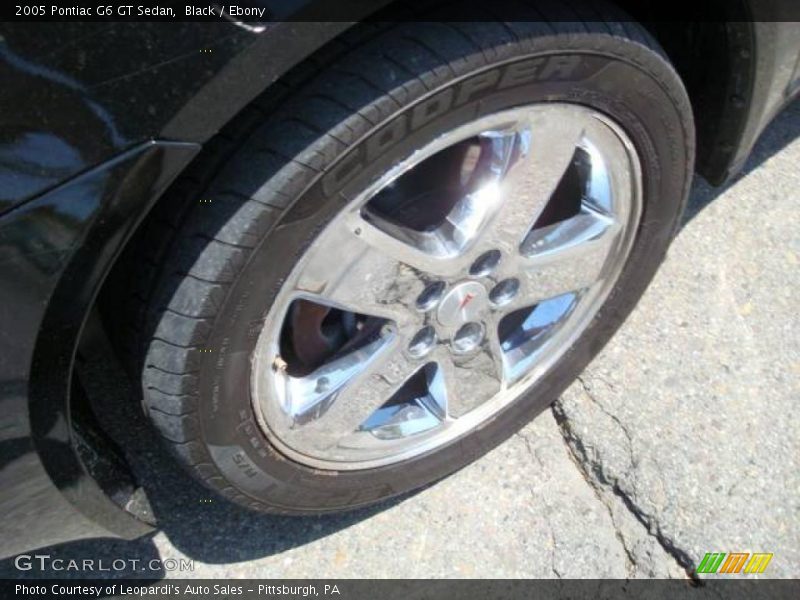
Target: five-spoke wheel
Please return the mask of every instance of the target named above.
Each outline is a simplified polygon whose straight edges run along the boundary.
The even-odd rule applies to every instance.
[[[624,265],[641,212],[641,177],[637,156],[626,134],[600,112],[569,103],[544,103],[503,111],[450,131],[402,161],[356,198],[323,230],[295,267],[270,311],[256,347],[251,385],[258,421],[271,440],[294,460],[317,468],[358,469],[392,463],[431,450],[475,428],[521,394],[561,356],[595,316]]]

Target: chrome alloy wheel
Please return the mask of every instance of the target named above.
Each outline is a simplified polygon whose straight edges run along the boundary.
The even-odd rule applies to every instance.
[[[550,103],[525,106],[484,117],[442,135],[393,168],[346,206],[320,233],[291,272],[268,313],[253,356],[251,391],[256,414],[265,433],[284,454],[302,464],[319,469],[363,469],[394,463],[437,448],[473,430],[523,394],[552,367],[591,322],[619,276],[633,241],[641,212],[641,178],[638,158],[627,135],[604,115],[576,104]]]

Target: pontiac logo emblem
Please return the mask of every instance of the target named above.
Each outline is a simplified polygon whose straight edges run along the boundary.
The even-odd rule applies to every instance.
[[[454,286],[442,299],[437,310],[437,318],[442,325],[449,328],[455,328],[467,322],[476,320],[488,307],[488,299],[486,289],[477,281],[466,281]]]
[[[459,305],[459,310],[462,310],[477,296],[473,293],[467,293],[464,297]]]

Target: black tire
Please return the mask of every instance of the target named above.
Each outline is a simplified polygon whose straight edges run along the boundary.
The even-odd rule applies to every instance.
[[[346,509],[375,502],[424,485],[459,469],[491,449],[548,406],[568,386],[609,339],[634,306],[659,266],[679,221],[693,171],[694,135],[689,101],[679,78],[646,30],[632,23],[482,23],[470,24],[410,23],[388,28],[356,43],[342,42],[339,58],[290,89],[285,85],[240,118],[230,132],[216,140],[217,148],[162,200],[139,237],[136,273],[124,272],[134,282],[124,319],[134,326],[125,341],[142,384],[144,406],[152,422],[181,461],[202,482],[233,501],[258,510],[295,514]],[[341,196],[362,188],[396,161],[445,130],[477,116],[524,103],[556,100],[580,103],[607,114],[627,131],[641,158],[644,187],[643,217],[631,253],[617,286],[582,337],[532,390],[479,429],[437,451],[397,464],[363,471],[321,472],[293,462],[273,448],[256,424],[249,393],[250,354],[265,313],[293,263],[319,230],[342,206]]]

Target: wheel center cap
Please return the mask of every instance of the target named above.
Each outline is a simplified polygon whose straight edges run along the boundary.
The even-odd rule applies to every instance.
[[[454,286],[441,300],[437,313],[438,320],[444,327],[455,327],[464,323],[477,320],[478,316],[488,307],[488,295],[485,288],[479,282],[469,281]]]

